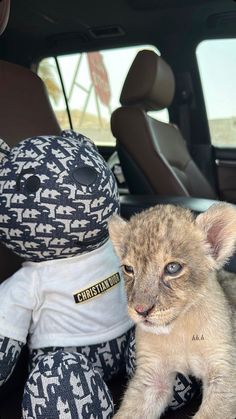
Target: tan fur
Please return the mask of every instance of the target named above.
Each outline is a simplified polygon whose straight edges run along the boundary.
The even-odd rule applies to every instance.
[[[114,417],[125,419],[159,418],[171,400],[174,380],[177,372],[194,375],[203,381],[203,401],[194,419],[236,419],[236,363],[235,322],[236,284],[231,275],[219,270],[234,251],[236,235],[236,211],[232,205],[222,203],[213,206],[206,212],[195,219],[189,210],[169,205],[165,206],[157,206],[136,215],[128,223],[117,216],[113,217],[109,224],[110,236],[122,264],[133,268],[133,272],[124,273],[127,293],[129,314],[137,325],[136,334],[137,368],[134,377],[130,382],[120,409]],[[169,262],[178,262],[183,269],[174,276],[169,275],[164,268]],[[142,311],[151,310],[145,316],[136,311],[141,307]]]

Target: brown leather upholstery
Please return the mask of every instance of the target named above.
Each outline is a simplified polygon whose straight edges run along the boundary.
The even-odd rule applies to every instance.
[[[25,68],[18,65],[0,60],[0,138],[4,139],[11,147],[22,139],[36,135],[51,134],[60,134],[60,128],[50,104],[46,89],[41,79],[33,72]]]
[[[0,0],[0,36],[4,31],[8,22],[10,10],[10,0]]]
[[[140,193],[138,180],[136,189],[135,180],[130,178],[136,175],[141,179],[139,172],[143,173],[147,184],[146,193],[156,193],[162,195],[172,195],[202,197],[212,199],[217,197],[210,185],[192,159],[189,153],[185,142],[180,132],[176,126],[158,121],[147,114],[149,110],[160,110],[169,106],[174,96],[175,85],[173,72],[167,63],[153,51],[143,50],[138,53],[127,75],[121,94],[120,101],[123,106],[114,112],[111,119],[111,127],[113,134],[117,140],[117,147],[121,161],[128,156],[130,164],[136,169],[127,171],[127,160],[123,166],[126,179],[132,193]]]
[[[147,111],[152,110],[159,110],[169,106],[170,105],[174,95],[175,84],[173,72],[167,63],[160,57],[151,51],[145,50],[138,53],[127,75],[120,97],[120,102],[123,106],[136,105],[140,105],[141,108]]]
[[[11,147],[22,139],[35,135],[52,134],[59,134],[61,130],[51,107],[47,93],[44,84],[36,74],[25,68],[12,63],[5,62],[0,60],[0,138],[4,139]],[[8,21],[10,9],[10,0],[0,0],[0,34],[3,33]]]

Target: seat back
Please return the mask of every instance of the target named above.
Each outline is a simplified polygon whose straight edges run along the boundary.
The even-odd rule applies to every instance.
[[[186,143],[177,127],[173,124],[161,122],[148,115],[148,111],[159,110],[166,108],[171,104],[174,95],[175,85],[173,72],[167,63],[153,51],[143,50],[138,53],[128,73],[121,93],[120,100],[122,106],[112,113],[111,126],[113,134],[117,140],[117,148],[126,179],[131,193],[149,193],[164,195],[191,196],[212,199],[217,198],[215,193],[189,154]]]
[[[35,135],[52,134],[56,135],[60,133],[60,128],[51,106],[45,86],[41,79],[34,73],[28,69],[15,64],[0,60],[0,138],[4,139],[11,147],[24,138],[31,137]]]

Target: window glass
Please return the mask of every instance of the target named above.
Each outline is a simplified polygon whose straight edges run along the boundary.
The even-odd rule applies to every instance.
[[[218,147],[236,147],[236,85],[235,81],[236,67],[236,39],[219,39],[217,40],[208,40],[199,44],[196,52],[203,89],[207,113],[212,144]]]
[[[38,71],[39,75],[44,81],[46,85],[52,105],[62,129],[67,129],[69,126],[69,122],[66,104],[67,101],[73,129],[80,132],[91,138],[99,145],[115,145],[115,141],[110,129],[110,118],[112,111],[119,107],[119,98],[123,83],[134,58],[139,50],[144,49],[152,49],[159,53],[154,47],[146,46],[130,47],[86,53],[66,55],[46,58],[40,62]],[[169,120],[168,111],[163,109],[163,111],[155,112],[155,116],[166,122]],[[64,86],[64,93],[62,88],[61,79]],[[65,91],[66,101],[64,96]]]
[[[70,126],[68,115],[61,82],[56,64],[55,58],[48,58],[41,61],[38,69],[38,73],[41,78],[44,82],[46,86],[52,106],[56,114],[59,123],[62,128],[69,128]]]

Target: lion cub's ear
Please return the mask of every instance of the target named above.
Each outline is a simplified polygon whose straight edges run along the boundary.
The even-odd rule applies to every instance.
[[[109,234],[115,250],[118,256],[120,257],[122,256],[124,252],[123,243],[124,234],[127,228],[127,222],[119,216],[117,215],[113,215],[110,219],[108,223],[108,226]]]
[[[228,258],[234,253],[236,242],[236,208],[232,205],[225,203],[219,203],[211,206],[206,212],[199,215],[196,219],[196,223],[204,233],[206,238],[206,241],[210,248],[210,253],[216,263],[214,265],[216,269],[220,268],[227,262]]]

